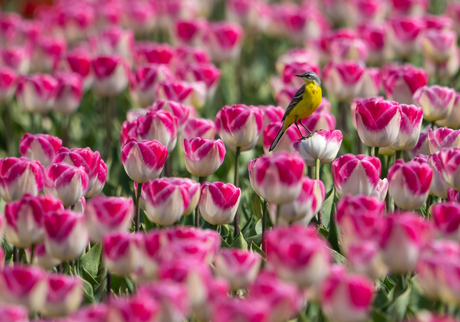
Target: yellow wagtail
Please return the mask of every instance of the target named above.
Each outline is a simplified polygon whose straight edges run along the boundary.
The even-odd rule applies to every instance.
[[[287,108],[282,119],[284,122],[282,127],[270,147],[269,151],[274,150],[276,146],[288,128],[293,124],[296,126],[302,138],[305,138],[299,128],[297,121],[311,134],[312,132],[300,121],[309,116],[318,108],[321,103],[322,98],[321,81],[317,74],[311,71],[307,71],[306,73],[294,75],[302,78],[306,83],[297,91]]]

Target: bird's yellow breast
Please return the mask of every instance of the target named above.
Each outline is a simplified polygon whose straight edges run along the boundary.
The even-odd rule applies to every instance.
[[[322,97],[322,91],[320,86],[316,82],[312,82],[306,85],[304,94],[303,95],[303,99],[298,103],[290,114],[296,119],[300,120],[309,116],[318,108],[321,103]]]

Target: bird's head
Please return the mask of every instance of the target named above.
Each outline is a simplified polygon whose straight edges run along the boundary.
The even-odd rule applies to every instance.
[[[314,82],[319,86],[321,86],[321,81],[319,77],[315,72],[311,71],[308,71],[301,74],[296,74],[295,76],[302,78],[307,84]]]

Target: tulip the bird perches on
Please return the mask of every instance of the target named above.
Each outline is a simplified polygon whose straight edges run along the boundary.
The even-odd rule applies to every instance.
[[[284,122],[282,127],[270,147],[269,151],[273,151],[288,128],[294,123],[303,139],[304,137],[297,123],[298,121],[310,134],[312,133],[300,120],[309,116],[318,108],[321,103],[322,98],[321,81],[317,74],[311,71],[307,71],[306,73],[294,75],[300,77],[307,83],[301,87],[295,94],[287,108],[282,119]]]

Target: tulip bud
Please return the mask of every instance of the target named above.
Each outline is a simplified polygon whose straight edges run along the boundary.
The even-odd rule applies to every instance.
[[[424,57],[438,63],[446,62],[450,57],[454,55],[455,50],[457,42],[457,35],[454,31],[450,30],[446,30],[428,29],[422,33],[420,38],[420,42],[422,53]]]
[[[80,256],[83,252],[88,243],[88,234],[86,228],[84,215],[67,210],[63,211],[53,212],[47,216],[43,217],[43,223],[45,230],[45,245],[47,253],[52,256],[63,261],[73,260]]]
[[[133,297],[129,298],[122,298],[120,297],[110,302],[110,305],[107,316],[107,321],[128,322],[139,322],[144,321],[146,322],[161,321],[157,319],[160,312],[160,304],[153,300],[148,298]]]
[[[167,233],[167,237],[169,242],[174,243],[192,243],[194,244],[201,243],[206,245],[208,249],[209,255],[212,258],[218,251],[220,247],[221,241],[219,234],[212,230],[206,230],[196,229],[192,227],[181,227],[174,229],[169,229]]]
[[[178,127],[178,133],[182,133],[187,122],[189,117],[191,116],[191,110],[195,110],[193,106],[188,106],[172,101],[158,100],[148,109],[151,111],[167,111],[171,113],[177,119]]]
[[[154,29],[157,23],[159,17],[157,16],[158,14],[154,8],[149,3],[141,2],[137,2],[133,3],[122,3],[122,24],[125,29],[133,30],[136,36],[145,36]]]
[[[18,81],[18,77],[13,69],[12,69],[8,67],[0,67],[0,102],[3,103],[9,103],[12,98],[16,90],[17,85]]]
[[[155,88],[156,84],[160,82],[165,80],[172,81],[174,77],[172,73],[167,65],[157,65],[151,64],[137,68],[133,76],[131,85],[133,89],[134,94],[136,102],[142,107],[146,107],[154,103],[155,99]]]
[[[279,152],[286,152],[290,154],[295,153],[294,143],[301,139],[301,137],[298,131],[295,127],[289,127],[276,146],[274,150],[270,151],[269,150],[274,140],[283,126],[283,122],[274,122],[270,123],[264,127],[263,131],[258,138],[263,137],[263,143],[264,153],[267,155],[272,155]]]
[[[269,321],[270,313],[270,307],[266,302],[259,299],[250,298],[245,300],[238,298],[227,298],[222,301],[216,303],[211,321],[233,322],[246,321]]]
[[[175,81],[163,81],[158,83],[155,87],[155,96],[156,100],[169,100],[181,103],[187,105],[192,105],[193,100],[194,90],[190,83],[179,81]]]
[[[424,24],[422,20],[417,18],[407,17],[392,17],[388,22],[388,33],[390,44],[393,50],[398,57],[407,58],[411,56],[417,52],[418,40],[419,35],[421,34],[424,28]]]
[[[41,314],[48,317],[66,316],[78,310],[83,300],[83,283],[81,279],[77,277],[58,274],[50,274],[48,277],[48,291],[44,305],[40,310]]]
[[[430,129],[428,133],[428,142],[431,154],[441,151],[443,148],[447,148],[460,147],[460,130],[453,130],[449,128],[438,128],[434,130]]]
[[[76,111],[80,104],[83,94],[83,85],[81,77],[77,74],[73,73],[61,73],[56,74],[56,79],[58,82],[55,101],[53,106],[53,110],[57,113],[70,114]]]
[[[210,140],[214,140],[216,133],[216,129],[214,121],[208,119],[200,118],[189,118],[187,121],[183,132],[182,132],[184,139],[191,139],[199,137]]]
[[[217,113],[215,121],[217,130],[221,138],[228,148],[235,151],[237,147],[241,147],[241,151],[247,151],[252,149],[255,145],[257,143],[258,137],[262,129],[263,119],[263,113],[257,108],[253,106],[248,106],[241,104],[236,104],[238,105],[225,106]]]
[[[459,228],[460,220],[460,205],[454,202],[450,202],[446,203],[440,203],[436,204],[431,207],[430,211],[433,217],[435,227],[438,232],[440,238],[458,241],[460,240],[460,232]]]
[[[418,89],[428,84],[428,73],[421,68],[417,68],[409,64],[403,65],[393,65],[385,66],[382,71],[382,77],[384,90],[386,95],[389,100],[397,101],[401,104],[414,104],[413,95]]]
[[[427,161],[433,172],[433,175],[430,187],[430,193],[440,198],[447,199],[448,195],[448,189],[449,187],[444,179],[442,162],[440,156],[440,151],[429,156]]]
[[[37,267],[17,265],[15,266],[5,266],[0,274],[0,287],[2,290],[0,297],[3,303],[19,305],[25,306],[30,312],[40,309],[45,303],[48,286],[46,273]]]
[[[65,207],[73,206],[81,197],[85,195],[88,190],[89,180],[88,175],[83,166],[77,167],[62,162],[60,163],[52,163],[46,170],[45,192],[50,194],[60,199]]]
[[[363,242],[358,242],[350,245],[348,249],[347,258],[351,267],[352,271],[353,271],[359,274],[364,275],[373,280],[383,278],[388,274],[388,269],[383,262],[381,254],[379,248],[378,243],[371,241],[365,241]]]
[[[396,141],[395,140],[391,146],[391,148],[399,151],[404,150],[409,150],[413,149],[416,145],[419,139],[423,117],[423,110],[419,108],[414,105],[401,104],[401,122],[398,135]]]
[[[15,72],[20,75],[24,75],[28,73],[30,68],[30,54],[29,50],[25,47],[20,47],[13,46],[0,49],[0,61],[4,67],[11,68]]]
[[[379,182],[381,170],[381,165],[380,161],[377,157],[373,157],[362,155],[358,155],[346,154],[333,161],[331,169],[335,187],[339,196],[342,197],[349,193],[353,195],[357,195],[362,194],[368,196],[372,195],[375,191]]]
[[[215,173],[222,164],[224,160],[226,151],[223,142],[220,140],[210,140],[197,137],[190,140],[184,138],[184,159],[186,168],[191,174],[203,177],[209,176]]]
[[[365,72],[365,68],[364,65],[358,62],[350,61],[348,62],[341,62],[339,63],[331,62],[323,69],[323,75],[324,85],[329,93],[336,99],[339,101],[350,101],[357,97],[360,92],[363,85],[363,76]]]
[[[423,108],[424,119],[430,122],[439,120],[444,119],[449,116],[452,110],[455,99],[455,90],[447,87],[443,87],[436,85],[430,87],[426,86],[420,88],[414,93],[413,98],[415,104]]]
[[[43,166],[48,166],[54,158],[55,154],[62,146],[62,141],[57,137],[45,134],[39,134],[33,135],[27,132],[21,139],[19,143],[19,151],[23,157],[25,157],[31,160],[36,160],[40,162]]]
[[[99,56],[91,61],[95,76],[92,88],[95,94],[102,97],[112,97],[121,93],[127,87],[130,72],[128,63],[124,59],[119,56]]]
[[[67,45],[65,39],[58,37],[40,36],[36,41],[32,47],[31,52],[31,62],[30,66],[32,72],[47,73],[51,72],[53,68],[54,63],[57,58],[66,51]]]
[[[177,74],[180,79],[191,83],[204,82],[206,86],[206,97],[211,98],[213,97],[217,88],[221,74],[220,70],[216,66],[212,64],[206,63],[201,63],[199,64],[192,64],[186,65],[179,69],[178,68]]]
[[[341,276],[332,276],[325,280],[321,287],[321,303],[323,311],[327,318],[333,321],[341,322],[358,321],[364,321],[369,317],[373,299],[374,287],[373,282],[363,276],[350,274]]]
[[[197,46],[201,45],[201,38],[202,34],[206,27],[207,21],[203,19],[192,19],[190,20],[179,20],[175,21],[170,31],[170,35],[172,39],[172,43],[176,45],[182,44],[183,45]]]
[[[251,160],[248,165],[250,181],[251,185],[256,193],[269,203],[277,204],[278,205],[293,202],[300,194],[302,183],[301,179],[303,174],[304,164],[300,156],[293,154],[291,155],[285,152],[280,152],[270,156],[263,156],[257,159]]]
[[[121,156],[121,160],[128,175],[132,180],[139,183],[143,183],[158,178],[163,169],[164,164],[166,160],[168,152],[167,148],[157,141],[146,141],[148,140],[139,141],[133,138],[127,141],[122,150]]]
[[[103,55],[119,55],[128,62],[132,64],[133,60],[134,50],[134,33],[130,30],[125,30],[117,26],[113,25],[100,31],[96,36],[89,39],[89,42],[93,42],[97,52]]]
[[[141,249],[142,236],[138,234],[132,234],[125,232],[115,232],[104,236],[102,242],[103,256],[104,262],[110,272],[117,275],[128,275],[133,272],[139,267],[141,266]]]
[[[96,304],[90,305],[86,305],[84,306],[75,313],[72,317],[80,321],[96,322],[97,321],[106,321],[108,317],[109,306],[103,303],[98,303]]]
[[[2,305],[0,308],[0,315],[4,320],[6,322],[25,322],[29,321],[28,316],[28,312],[27,308],[24,307],[19,305]]]
[[[439,157],[441,161],[442,167],[442,172],[445,180],[449,187],[454,189],[460,192],[460,148],[445,148],[441,150]]]
[[[391,52],[390,51],[388,37],[388,32],[386,26],[383,24],[371,24],[363,22],[355,28],[366,44],[369,50],[369,54],[367,62],[372,65],[376,65],[380,66],[383,62],[387,61],[390,57]]]
[[[142,187],[145,194],[146,202],[146,213],[149,220],[159,225],[164,226],[170,225],[174,223],[184,215],[190,203],[190,197],[187,188],[179,182],[170,180],[166,177],[161,179],[157,179],[148,182]]]
[[[342,38],[344,39],[333,39],[330,44],[330,53],[333,61],[339,62],[344,61],[352,61],[365,62],[368,57],[368,49],[366,43],[362,40],[358,38],[352,39]]]
[[[55,258],[49,255],[46,251],[44,244],[37,244],[36,246],[35,244],[34,255],[34,264],[39,266],[43,269],[46,270],[51,270],[55,267],[61,263],[61,260]]]
[[[18,247],[25,248],[32,246],[34,244],[43,243],[44,237],[44,233],[42,223],[43,218],[51,212],[64,210],[61,201],[49,195],[39,195],[35,197],[27,193],[23,198],[15,202],[9,203],[5,206],[6,230],[6,237],[9,242]]]
[[[456,128],[460,127],[460,95],[459,93],[455,93],[455,97],[453,106],[451,111],[448,117],[444,119],[436,121],[436,125],[444,127],[455,128]]]
[[[384,201],[385,200],[388,189],[388,181],[385,177],[385,179],[380,179],[375,191],[373,195],[371,195],[375,197],[382,201]]]
[[[111,233],[124,232],[129,230],[134,213],[133,201],[131,199],[120,197],[114,197],[96,196],[89,201],[84,212],[85,214],[86,225],[88,229],[88,233],[90,238],[93,242],[100,243],[105,235]]]
[[[382,253],[382,257],[385,263],[389,267],[391,272],[398,273],[406,273],[414,269],[421,249],[430,238],[429,227],[428,223],[419,216],[411,213],[404,213],[400,214],[394,214],[386,217],[386,223],[381,236],[380,245]]]
[[[319,130],[321,131],[314,132],[312,136],[294,143],[294,147],[303,157],[307,166],[315,166],[315,160],[319,159],[321,164],[330,163],[335,159],[340,148],[343,138],[341,131],[337,130]]]
[[[285,281],[294,283],[301,288],[310,287],[322,281],[328,274],[331,261],[331,256],[325,241],[320,238],[315,232],[307,228],[297,226],[296,228],[276,228],[266,233],[266,244],[267,260],[276,273],[278,277]],[[294,231],[298,229],[301,232]]]
[[[296,200],[290,203],[281,205],[279,215],[276,209],[270,212],[272,222],[281,225],[286,225],[300,222],[304,225],[307,225],[320,210],[325,197],[325,191],[324,184],[319,180],[313,180],[303,176],[302,181],[302,188],[300,193]]]
[[[91,57],[90,53],[86,50],[82,49],[74,49],[67,52],[61,56],[61,58],[56,61],[54,65],[54,72],[71,72],[79,75],[83,82],[83,86],[85,90],[89,89],[92,84],[94,76],[91,67]]]
[[[86,198],[91,198],[101,193],[105,185],[105,184],[107,177],[108,171],[107,166],[104,161],[100,158],[98,169],[97,167],[96,176],[94,182],[92,186],[85,195]]]
[[[22,76],[18,84],[16,94],[19,106],[26,111],[32,113],[46,113],[52,108],[57,90],[58,82],[52,76],[43,74],[37,74],[29,76]]]
[[[429,194],[429,190],[433,174],[431,167],[427,164],[413,161],[406,163],[401,159],[398,159],[390,168],[388,172],[389,190],[390,195],[394,200],[395,204],[400,208],[404,210],[415,210],[420,208],[425,204]]]
[[[252,252],[239,249],[225,249],[220,251],[215,259],[215,266],[218,274],[229,282],[233,290],[243,289],[247,288],[249,284],[253,282],[257,276],[261,262],[261,257],[257,254]]]
[[[138,119],[138,126],[137,130],[139,138],[142,139],[151,141],[156,140],[160,143],[168,148],[168,151],[172,151],[176,145],[177,139],[177,118],[171,113],[167,111],[160,110],[158,111],[154,111],[148,112],[145,116]]]
[[[226,22],[217,22],[213,23],[208,23],[203,35],[202,40],[205,48],[212,58],[213,61],[218,62],[232,61],[238,58],[240,54],[242,44],[243,32],[242,28],[237,24]]]
[[[201,196],[199,204],[200,212],[202,216],[205,220],[213,225],[222,225],[231,223],[235,216],[239,205],[241,194],[241,189],[238,188],[231,184],[226,184],[219,182],[210,183],[206,182],[202,184],[201,192]]]
[[[425,155],[427,156],[431,154],[430,151],[429,147],[428,132],[430,128],[426,127],[420,134],[417,144],[413,149],[409,150],[409,155],[413,158],[416,156],[420,154]]]
[[[29,159],[21,157],[21,158],[10,157],[8,158],[0,159],[0,196],[7,202],[9,202],[20,199],[26,194],[37,195],[43,188],[45,181],[45,172],[43,166],[37,161],[30,161]]]
[[[455,201],[460,203],[460,192],[455,190],[451,188],[448,188],[447,191],[447,200],[450,201]]]
[[[334,116],[330,113],[326,111],[316,111],[311,114],[308,118],[301,120],[304,125],[313,132],[321,130],[334,130],[336,126],[336,120]],[[304,131],[304,135],[309,135]]]
[[[93,26],[96,14],[95,10],[93,8],[89,3],[82,2],[78,2],[73,4],[70,6],[61,6],[57,14],[57,22],[66,39],[67,39],[69,43],[74,43],[78,41],[86,39],[87,34]]]
[[[187,289],[185,285],[180,284],[170,280],[162,280],[151,284],[140,287],[138,291],[138,297],[141,299],[152,299],[160,304],[160,311],[158,317],[158,321],[164,321],[179,322],[185,320],[189,310]]]

